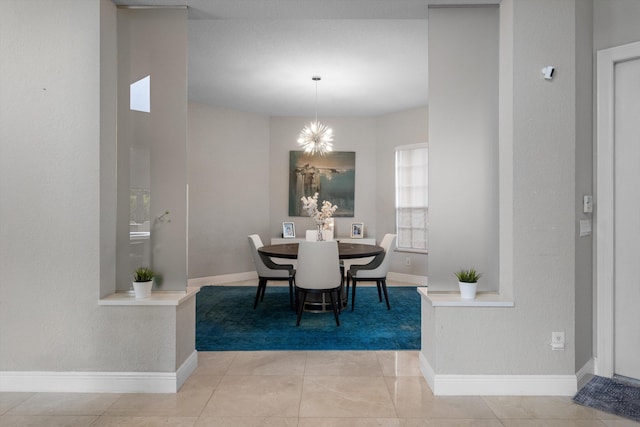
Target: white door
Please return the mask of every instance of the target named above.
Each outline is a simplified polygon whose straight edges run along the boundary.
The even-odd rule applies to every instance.
[[[596,335],[595,374],[607,377],[617,375],[640,380],[640,300],[640,279],[633,271],[640,262],[640,150],[640,41],[597,51],[597,88],[596,201],[596,312],[597,326]]]
[[[614,314],[614,331],[613,374],[640,380],[640,58],[615,63],[614,68],[614,100],[613,133],[614,145],[613,159],[614,163],[614,279],[613,292]]]

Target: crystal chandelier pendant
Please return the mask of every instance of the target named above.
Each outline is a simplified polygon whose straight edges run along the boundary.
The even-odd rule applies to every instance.
[[[300,133],[297,141],[303,148],[305,153],[312,155],[318,154],[320,155],[324,155],[329,152],[333,151],[333,130],[324,124],[319,122],[317,118],[317,82],[322,78],[318,76],[315,76],[311,79],[316,82],[316,110],[315,121],[304,127]]]

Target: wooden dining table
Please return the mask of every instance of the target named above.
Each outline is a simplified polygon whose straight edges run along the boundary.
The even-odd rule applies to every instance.
[[[380,255],[385,252],[381,246],[374,245],[342,242],[338,242],[339,259],[352,259],[363,258]],[[298,243],[294,242],[290,243],[276,244],[263,246],[257,250],[259,253],[264,256],[288,259],[297,259],[298,247]]]
[[[338,242],[339,259],[353,259],[375,257],[371,262],[377,261],[377,257],[384,257],[384,248],[376,245],[341,242]],[[285,243],[268,245],[260,247],[258,251],[261,257],[288,259],[297,259],[299,243],[293,242],[291,243]],[[332,310],[330,302],[326,300],[324,295],[319,295],[317,300],[310,295],[305,305],[305,311],[310,312],[324,312]],[[343,288],[341,296],[342,308],[346,307],[348,297],[347,293]]]

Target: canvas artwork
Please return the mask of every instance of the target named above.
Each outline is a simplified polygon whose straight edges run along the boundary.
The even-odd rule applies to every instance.
[[[324,156],[310,155],[302,151],[290,151],[289,194],[289,216],[307,216],[307,212],[303,210],[300,199],[304,196],[313,196],[315,192],[319,193],[318,202],[320,205],[324,199],[339,207],[333,217],[354,217],[355,169],[355,152],[330,152]]]

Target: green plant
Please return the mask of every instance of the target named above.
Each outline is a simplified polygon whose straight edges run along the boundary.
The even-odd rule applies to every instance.
[[[152,280],[154,276],[154,272],[150,269],[146,267],[140,267],[135,270],[134,279],[135,282],[145,282],[150,281]]]
[[[481,273],[477,272],[475,269],[471,268],[472,269],[461,269],[455,273],[456,276],[460,282],[471,283],[476,283],[479,279],[481,277]]]

